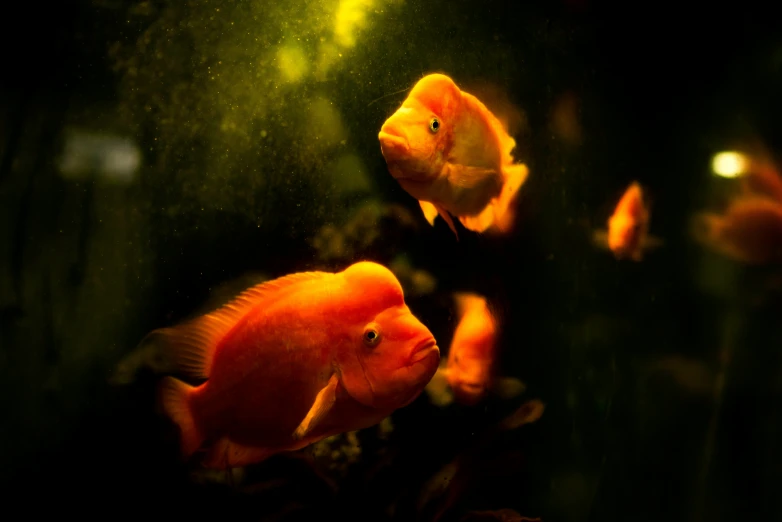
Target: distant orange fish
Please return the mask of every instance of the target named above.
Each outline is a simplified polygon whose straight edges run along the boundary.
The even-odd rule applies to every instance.
[[[782,203],[763,196],[749,196],[738,198],[732,201],[723,215],[712,213],[699,213],[693,220],[691,230],[696,241],[732,259],[749,264],[762,264],[782,262]]]
[[[515,219],[514,203],[519,189],[529,175],[525,164],[515,163],[511,153],[516,143],[497,118],[476,97],[461,91],[449,77],[441,74],[431,74],[418,81],[400,108],[384,122],[379,133],[381,150],[391,174],[409,194],[417,199],[428,222],[433,225],[438,213],[459,239],[451,214],[457,217],[464,227],[475,232],[493,230],[503,233],[510,231]]]
[[[663,242],[657,238],[648,235],[650,213],[644,198],[643,191],[639,183],[633,182],[626,190],[608,221],[608,230],[597,230],[594,235],[594,240],[598,245],[609,248],[618,260],[629,259],[641,262],[644,250],[658,246]]]
[[[465,405],[475,405],[485,398],[490,391],[502,397],[511,397],[524,391],[524,385],[518,379],[507,377],[497,377],[496,373],[498,322],[489,309],[485,298],[476,294],[466,293],[455,293],[454,297],[457,307],[458,323],[453,337],[445,366],[438,369],[437,373],[427,387],[427,391],[437,405],[446,405],[454,399],[459,403]]]
[[[748,168],[741,178],[742,186],[745,194],[758,195],[764,195],[782,203],[782,177],[774,164],[763,156],[758,157],[750,157],[748,163]]]
[[[308,272],[286,276],[252,287],[218,310],[178,326],[156,330],[150,334],[172,351],[179,370],[193,379],[207,380],[196,387],[169,376],[161,381],[160,398],[164,410],[180,428],[182,456],[189,459],[201,446],[208,445],[205,467],[221,469],[257,463],[276,453],[295,450],[334,434],[361,429],[377,423],[418,396],[437,369],[440,354],[433,335],[407,308],[399,282],[387,268],[370,262],[359,262],[338,273]]]

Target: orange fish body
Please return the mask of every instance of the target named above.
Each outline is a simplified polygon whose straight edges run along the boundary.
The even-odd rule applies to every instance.
[[[497,328],[496,320],[492,315],[484,298],[471,294],[456,294],[456,298],[460,319],[455,331],[448,356],[446,368],[448,382],[458,402],[469,405],[476,404],[485,397],[489,387],[494,365]]]
[[[255,286],[216,311],[176,327],[160,329],[151,334],[161,339],[177,361],[179,369],[193,379],[207,379],[196,387],[172,377],[165,377],[159,389],[163,409],[180,428],[183,457],[188,458],[206,443],[210,447],[204,465],[213,468],[238,467],[258,462],[278,452],[295,450],[332,435],[371,426],[417,398],[437,369],[440,355],[433,335],[407,308],[399,282],[387,268],[371,262],[359,262],[338,273],[308,272],[290,275]]]
[[[607,246],[618,260],[629,259],[635,261],[642,261],[644,250],[660,244],[660,240],[648,235],[650,213],[645,202],[642,188],[637,182],[633,182],[626,190],[607,223],[608,227],[607,231],[596,231],[595,238],[598,243]]]
[[[453,337],[445,366],[438,371],[438,377],[447,383],[456,402],[469,406],[479,403],[486,397],[490,390],[495,391],[500,395],[515,395],[521,392],[523,384],[514,378],[497,378],[495,374],[495,365],[497,354],[496,340],[498,333],[498,322],[491,312],[484,297],[468,293],[456,293],[454,297],[457,307],[458,323]],[[436,391],[437,382],[430,385],[430,393],[444,393],[440,390]],[[445,399],[437,398],[437,402],[446,403],[450,401],[449,397]]]
[[[752,158],[749,163],[749,168],[742,178],[742,186],[745,194],[765,195],[779,202],[782,202],[782,177],[773,163],[763,158],[757,159]]]
[[[432,224],[439,213],[459,239],[451,215],[455,216],[469,230],[483,232],[491,229],[504,233],[512,229],[515,216],[513,206],[519,189],[527,178],[528,170],[525,165],[514,163],[511,153],[516,144],[499,121],[480,100],[458,88],[450,78],[441,74],[431,74],[418,81],[400,108],[384,122],[379,133],[381,150],[391,174],[409,194],[417,199],[428,222]]]
[[[613,214],[608,221],[608,241],[609,247],[618,258],[630,258],[634,260],[641,260],[642,254],[642,240],[647,234],[649,218],[649,213],[644,204],[642,190],[638,182],[633,182],[618,203]]]
[[[760,264],[782,262],[782,203],[762,196],[739,197],[731,203],[724,215],[709,213],[701,213],[695,218],[693,232],[696,240],[720,253],[738,261],[750,264]]]

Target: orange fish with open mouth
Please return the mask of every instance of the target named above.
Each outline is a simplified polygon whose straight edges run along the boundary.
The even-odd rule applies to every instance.
[[[400,108],[384,122],[379,133],[381,150],[391,174],[410,195],[417,199],[428,222],[433,225],[437,214],[443,218],[458,239],[458,234],[451,216],[456,217],[465,228],[479,233],[489,230],[506,233],[512,229],[515,218],[514,205],[519,189],[529,174],[525,164],[515,163],[511,154],[516,144],[498,119],[474,96],[460,90],[450,77],[440,74],[430,74],[418,81]]]
[[[498,322],[492,313],[485,298],[479,295],[470,293],[455,293],[454,298],[457,308],[458,321],[445,364],[441,366],[426,388],[433,402],[441,407],[449,404],[455,399],[457,403],[472,406],[479,403],[491,392],[503,398],[509,398],[523,393],[525,386],[520,380],[510,377],[498,377],[496,373]]]
[[[595,231],[593,238],[597,245],[611,250],[618,260],[629,259],[635,261],[641,261],[645,250],[657,247],[663,243],[660,239],[649,235],[648,231],[650,218],[650,212],[644,197],[643,190],[638,182],[633,182],[626,190],[608,221],[608,229]]]
[[[156,330],[149,335],[169,349],[180,373],[205,382],[194,386],[170,376],[163,379],[158,393],[164,410],[180,429],[182,454],[187,459],[203,446],[209,447],[204,466],[219,469],[244,466],[264,460],[275,453],[299,449],[331,435],[370,427],[417,398],[436,371],[440,357],[433,334],[415,317],[405,303],[402,288],[391,271],[377,263],[359,262],[338,273],[316,272],[297,273],[254,286],[218,310],[178,326]]]

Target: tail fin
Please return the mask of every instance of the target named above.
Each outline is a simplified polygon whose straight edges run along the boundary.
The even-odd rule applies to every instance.
[[[158,393],[159,400],[166,415],[179,427],[182,453],[185,460],[197,451],[204,439],[196,427],[191,411],[189,399],[195,387],[168,375],[161,382]]]
[[[529,171],[526,165],[522,164],[514,164],[503,168],[506,176],[505,183],[500,194],[495,203],[495,225],[499,231],[504,233],[510,231],[514,223],[515,217],[515,213],[513,207],[518,191],[528,177]]]

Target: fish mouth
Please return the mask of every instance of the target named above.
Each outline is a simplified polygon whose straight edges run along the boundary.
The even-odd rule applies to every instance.
[[[412,365],[425,359],[436,353],[439,358],[439,349],[434,338],[428,338],[418,343],[418,344],[413,350],[410,358],[409,365]]]
[[[478,382],[461,381],[458,386],[461,390],[471,395],[479,395],[485,392],[486,390],[485,386]]]
[[[483,385],[472,383],[461,383],[453,388],[454,394],[461,403],[467,406],[471,406],[476,404],[482,400],[487,394],[487,390]]]
[[[386,131],[381,130],[378,136],[381,146],[381,150],[384,156],[388,156],[397,157],[405,154],[409,151],[409,146],[406,138],[386,132]]]

